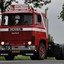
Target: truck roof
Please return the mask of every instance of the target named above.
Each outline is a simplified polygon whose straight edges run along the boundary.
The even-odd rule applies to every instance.
[[[38,11],[33,9],[32,8],[31,6],[22,4],[18,4],[16,5],[11,5],[11,9],[4,12],[1,14],[9,14],[22,13],[36,13],[40,14],[41,12]],[[43,12],[42,15],[46,16]]]
[[[1,14],[10,14],[13,13],[11,14],[16,13],[33,13],[33,11],[29,11],[21,10],[23,11],[18,11],[14,10],[16,11],[6,11]]]
[[[15,11],[11,10],[13,11],[6,11],[1,14],[10,14],[21,13],[36,13],[41,14],[45,16],[47,15],[44,13],[39,12],[34,10],[13,10]]]

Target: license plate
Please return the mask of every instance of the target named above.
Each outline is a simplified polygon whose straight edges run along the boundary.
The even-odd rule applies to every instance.
[[[13,53],[20,53],[20,51],[15,50],[13,51],[11,52]]]

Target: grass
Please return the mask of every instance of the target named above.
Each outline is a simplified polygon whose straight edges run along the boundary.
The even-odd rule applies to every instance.
[[[55,57],[47,57],[47,60],[56,60]]]
[[[6,59],[2,56],[0,56],[0,60],[4,60]]]
[[[20,55],[16,56],[15,56],[14,60],[31,60],[29,56],[25,56]],[[47,57],[47,60],[55,60],[55,57]],[[0,60],[4,60],[6,59],[2,56],[0,56]]]
[[[19,56],[15,56],[14,60],[30,60],[30,57],[28,56],[17,55]]]
[[[17,55],[19,56],[15,56],[14,60],[30,60],[30,57],[28,56]],[[4,56],[0,56],[0,60],[5,60]]]

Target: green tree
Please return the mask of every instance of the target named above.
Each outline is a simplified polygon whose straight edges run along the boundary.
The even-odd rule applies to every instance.
[[[53,35],[52,37],[49,33],[48,38],[48,42],[54,42]]]
[[[41,8],[42,6],[47,4],[51,2],[51,0],[25,0],[25,2],[23,3],[27,4],[31,3],[35,6],[33,7],[37,7]],[[15,0],[0,0],[0,6],[1,12],[5,11],[10,4],[11,6],[11,4],[13,1],[17,3],[17,1]]]
[[[62,10],[60,13],[60,17],[58,17],[62,19],[63,22],[64,20],[64,5],[63,3]]]
[[[38,7],[41,8],[42,6],[47,4],[51,2],[51,0],[25,0],[25,3],[28,4],[29,3],[33,3],[34,7]]]
[[[9,5],[11,5],[13,1],[17,3],[17,1],[15,0],[0,0],[0,6],[1,12],[5,11]]]

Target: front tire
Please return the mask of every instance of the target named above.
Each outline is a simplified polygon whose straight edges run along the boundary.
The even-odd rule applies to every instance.
[[[44,60],[46,57],[46,52],[45,45],[42,43],[40,43],[38,50],[33,56],[31,56],[29,57],[33,60]]]
[[[57,61],[58,60],[64,60],[64,46],[63,44],[60,48],[59,54],[60,55],[55,57]]]
[[[14,58],[14,56],[12,55],[7,55],[9,56],[5,56],[5,60],[13,60]]]
[[[46,56],[46,52],[45,45],[42,43],[40,43],[38,51],[38,56],[40,60],[44,60]]]
[[[38,60],[38,56],[35,54],[32,56],[30,56],[31,60]]]

